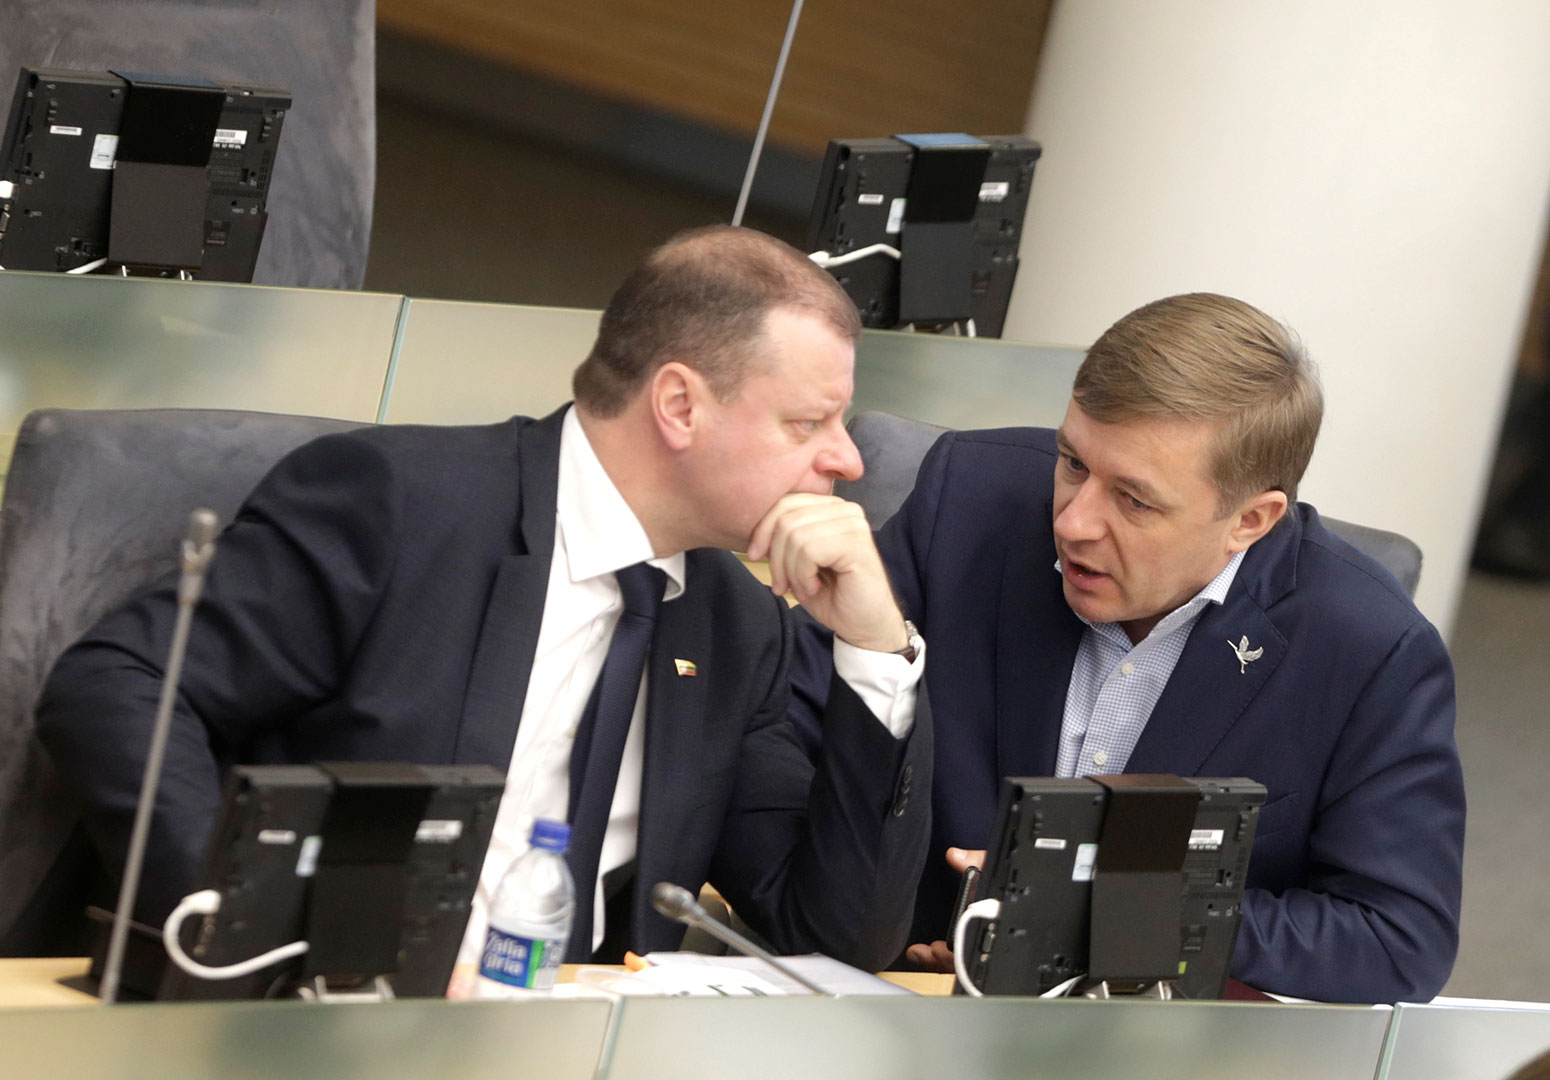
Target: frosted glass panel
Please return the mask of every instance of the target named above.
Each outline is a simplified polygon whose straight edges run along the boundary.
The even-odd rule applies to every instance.
[[[1536,1010],[1522,1010],[1403,1005],[1396,1009],[1388,1060],[1379,1080],[1502,1080],[1537,1055],[1550,1051],[1550,1004]]]
[[[496,422],[514,415],[543,416],[571,399],[571,374],[591,350],[601,312],[593,310],[537,307],[411,299],[384,419],[394,423],[468,424]]]
[[[883,411],[957,429],[1028,425],[1057,427],[1065,411],[1073,378],[1086,350],[1072,347],[1037,345],[1008,341],[866,330],[858,349],[853,411]]]
[[[308,414],[369,421],[375,418],[387,370],[402,298],[395,295],[149,279],[0,272],[0,475],[22,416],[36,408],[211,407]]]
[[[456,1002],[425,1000],[374,1004],[312,1004],[297,1002],[152,1004],[0,1011],[1,1075],[20,1077],[111,1077],[117,1080],[164,1080],[174,1077],[358,1080],[592,1080],[607,1026],[610,1006],[606,1001]]]
[[[606,1074],[612,1080],[707,1076],[737,1077],[741,1080],[808,1080],[813,1077],[943,1080],[947,1077],[1102,1080],[1178,1077],[1194,1080],[1372,1080],[1390,1015],[1387,1010],[1330,1006],[1283,1006],[1253,1003],[1168,1003],[897,998],[671,1000],[628,998],[623,1001]]]

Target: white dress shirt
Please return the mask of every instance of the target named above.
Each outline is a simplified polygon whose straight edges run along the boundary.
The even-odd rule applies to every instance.
[[[574,409],[564,417],[560,443],[555,539],[543,614],[521,719],[492,836],[458,961],[476,963],[481,953],[493,894],[512,861],[526,851],[534,818],[567,819],[570,759],[577,726],[605,658],[624,603],[614,572],[644,560],[667,574],[664,603],[674,602],[686,590],[684,554],[655,559],[648,537],[591,448]],[[635,858],[643,770],[646,681],[643,676],[623,754],[601,853],[593,900],[593,950],[605,934],[603,876]],[[907,734],[912,724],[915,692],[924,660],[923,642],[917,641],[918,654],[912,664],[893,654],[868,652],[836,640],[835,668],[897,738]]]

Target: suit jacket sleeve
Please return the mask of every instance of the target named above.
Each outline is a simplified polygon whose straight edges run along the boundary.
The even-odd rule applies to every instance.
[[[951,431],[938,440],[923,461],[914,488],[896,513],[874,536],[902,612],[929,642],[929,615],[925,606],[924,561],[935,523],[938,495],[953,441]],[[791,667],[791,718],[804,745],[815,755],[821,743],[822,721],[833,674],[833,633],[798,608],[794,613],[795,645]],[[917,709],[927,708],[924,681],[917,692]]]
[[[192,627],[169,739],[138,910],[144,918],[158,919],[193,885],[220,802],[220,762],[328,694],[340,678],[387,574],[399,509],[386,465],[373,449],[350,437],[328,436],[289,455],[261,482],[219,541]],[[159,581],[107,617],[60,658],[41,695],[36,723],[43,743],[85,798],[88,828],[107,865],[117,874],[123,865],[176,613],[176,574]]]
[[[866,970],[879,970],[893,961],[905,947],[929,832],[932,733],[929,709],[919,708],[908,737],[896,739],[843,680],[831,674],[814,722],[819,745],[807,745],[788,715],[795,617],[777,600],[783,630],[777,659],[768,668],[769,683],[761,705],[746,730],[734,793],[709,876],[742,916],[780,951],[796,953],[819,950]]]
[[[1435,629],[1420,618],[1405,632],[1363,690],[1341,734],[1319,791],[1307,839],[1306,883],[1274,893],[1263,889],[1247,889],[1233,967],[1234,976],[1254,986],[1325,1000],[1370,1002],[1427,1001],[1442,989],[1457,952],[1465,804],[1461,770],[1453,736],[1454,678],[1447,652]]]

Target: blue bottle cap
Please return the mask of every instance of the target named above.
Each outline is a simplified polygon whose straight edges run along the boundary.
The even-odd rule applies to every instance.
[[[567,849],[570,837],[571,827],[563,822],[540,818],[534,820],[530,840],[531,846],[559,853],[563,853]]]

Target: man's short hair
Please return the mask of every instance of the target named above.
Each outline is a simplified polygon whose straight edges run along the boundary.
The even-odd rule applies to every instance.
[[[599,333],[590,354],[573,375],[573,393],[578,404],[592,414],[607,417],[620,413],[662,363],[677,360],[698,371],[721,401],[733,400],[747,377],[755,372],[767,314],[776,308],[814,315],[853,343],[862,329],[855,306],[833,277],[792,246],[754,230],[716,225],[682,232],[652,252],[616,291],[602,317]]]
[[[1093,344],[1077,373],[1072,397],[1085,414],[1102,423],[1116,423],[1143,418],[1168,418],[1220,422],[1209,473],[1219,493],[1219,512],[1228,514],[1247,497],[1269,490],[1281,490],[1295,503],[1298,484],[1311,456],[1322,419],[1323,400],[1315,368],[1291,330],[1245,302],[1216,294],[1194,293],[1157,300],[1122,317]]]

